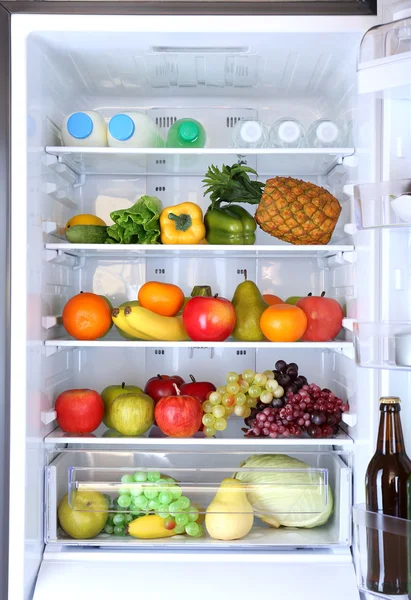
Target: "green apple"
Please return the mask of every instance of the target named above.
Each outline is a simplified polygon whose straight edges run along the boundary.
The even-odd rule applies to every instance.
[[[153,425],[154,419],[154,403],[153,399],[141,391],[139,392],[120,394],[114,401],[112,405],[111,416],[113,422],[114,428],[125,436],[136,436],[144,434]]]
[[[103,421],[106,426],[110,429],[115,429],[112,421],[111,411],[112,405],[114,401],[119,395],[127,393],[135,393],[144,391],[140,387],[132,385],[127,385],[127,387],[124,382],[119,385],[112,385],[107,387],[102,391],[101,396],[103,400],[105,409],[104,414]]]
[[[110,314],[112,312],[113,308],[111,301],[105,296],[104,295],[100,295],[100,297],[104,299],[108,305],[110,310]],[[113,321],[112,323],[108,331],[110,331],[111,330],[113,326]]]
[[[296,303],[303,297],[297,296],[291,296],[285,300],[285,303],[292,305],[296,305]]]
[[[104,496],[99,492],[75,491],[72,496],[72,506],[70,507],[67,494],[62,498],[58,506],[58,519],[63,530],[71,537],[75,539],[89,539],[94,537],[100,533],[104,527],[106,523],[108,515],[107,508],[107,502]]]

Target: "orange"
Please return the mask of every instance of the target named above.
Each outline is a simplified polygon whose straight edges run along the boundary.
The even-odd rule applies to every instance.
[[[307,318],[303,310],[296,306],[285,304],[278,304],[268,307],[263,313],[260,320],[260,327],[264,335],[272,342],[294,342],[300,339],[307,327]]]
[[[278,296],[271,294],[263,294],[263,298],[267,304],[271,305],[269,306],[274,305],[284,303]]]
[[[110,307],[106,299],[99,295],[92,293],[85,293],[81,293],[71,298],[66,304],[63,310],[62,318],[64,327],[69,334],[76,339],[81,340],[94,340],[105,335],[111,327],[112,320]]]
[[[80,214],[71,218],[66,224],[66,228],[77,225],[89,225],[102,226],[106,226],[106,223],[100,218],[94,215],[90,214]]]
[[[141,306],[158,314],[165,316],[175,316],[183,306],[185,299],[183,292],[178,286],[171,284],[152,281],[144,284],[141,288],[138,294],[138,300]]]

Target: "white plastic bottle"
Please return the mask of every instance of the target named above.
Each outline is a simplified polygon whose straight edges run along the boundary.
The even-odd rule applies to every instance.
[[[65,146],[77,146],[98,147],[107,146],[107,126],[103,117],[97,111],[84,111],[73,113],[64,118],[61,131],[62,133],[63,142]]]
[[[319,119],[311,125],[307,134],[309,147],[319,148],[322,147],[340,147],[344,144],[345,138],[344,131],[336,122],[326,119]]]
[[[256,119],[240,119],[233,130],[232,135],[233,143],[235,147],[244,148],[260,148],[266,146],[267,138],[267,131],[264,123]]]
[[[113,147],[146,148],[160,147],[164,147],[164,140],[160,130],[150,118],[143,113],[133,112],[119,113],[111,118],[108,125],[108,146]]]
[[[297,148],[302,146],[305,140],[305,130],[299,121],[290,117],[285,117],[278,120],[271,126],[269,134],[270,147],[291,148]]]

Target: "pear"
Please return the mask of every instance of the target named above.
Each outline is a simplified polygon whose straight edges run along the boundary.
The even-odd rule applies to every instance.
[[[219,489],[214,499],[208,507],[206,512],[205,523],[206,528],[210,536],[215,539],[228,541],[242,538],[246,536],[252,528],[254,519],[253,509],[247,498],[244,487],[244,483],[232,478],[227,478],[222,481]]]
[[[75,539],[89,539],[97,536],[104,527],[106,523],[108,515],[108,508],[106,499],[100,492],[90,491],[76,491],[72,497],[72,506],[70,506],[67,493],[60,501],[58,507],[58,519],[63,530],[71,537]]]
[[[254,282],[247,280],[247,272],[245,269],[245,280],[237,286],[232,301],[236,314],[236,324],[231,336],[236,340],[243,341],[264,341],[265,337],[260,328],[260,319],[262,314],[269,305],[264,300],[257,286]]]

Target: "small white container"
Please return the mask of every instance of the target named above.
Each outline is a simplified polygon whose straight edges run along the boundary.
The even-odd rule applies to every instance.
[[[240,119],[237,123],[232,133],[232,140],[235,147],[244,148],[258,148],[266,146],[267,140],[267,131],[265,125],[261,121],[254,119]]]
[[[83,111],[70,114],[63,121],[61,130],[64,146],[70,146],[102,147],[107,146],[107,126],[103,117],[97,111]]]
[[[108,146],[113,147],[146,148],[160,147],[164,147],[164,140],[160,130],[148,116],[142,113],[134,112],[129,112],[125,113],[119,113],[111,118],[108,125]]]
[[[336,122],[326,119],[321,119],[314,122],[310,127],[307,135],[308,141],[308,146],[317,148],[326,147],[339,147],[343,146],[345,139],[344,131]]]
[[[291,148],[301,147],[304,143],[305,137],[305,130],[298,120],[286,117],[276,121],[270,128],[269,137],[270,147]]]
[[[392,208],[397,216],[406,222],[411,222],[411,194],[405,194],[393,199],[392,199],[390,203]]]

